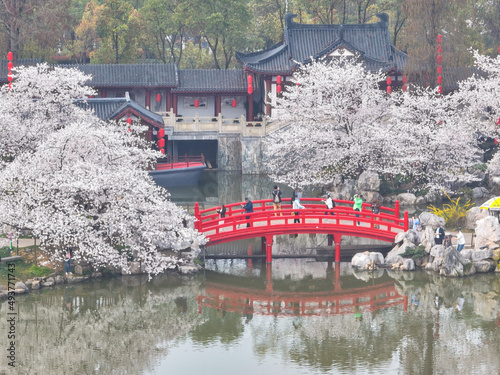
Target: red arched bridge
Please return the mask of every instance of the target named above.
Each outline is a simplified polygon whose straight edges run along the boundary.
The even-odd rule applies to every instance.
[[[220,218],[217,212],[221,206],[206,209],[200,211],[198,203],[195,204],[195,227],[199,232],[204,234],[208,240],[207,246],[233,241],[258,237],[262,238],[265,244],[266,258],[269,264],[272,260],[272,250],[273,236],[278,235],[309,233],[332,235],[335,245],[335,261],[340,262],[340,245],[342,236],[351,236],[369,238],[393,243],[396,235],[400,232],[408,230],[408,212],[404,212],[403,218],[400,218],[399,202],[392,208],[382,206],[378,214],[371,213],[370,204],[364,203],[361,212],[352,210],[353,201],[335,200],[336,205],[335,209],[327,209],[322,198],[301,198],[300,202],[304,209],[293,209],[290,203],[290,198],[284,198],[280,210],[275,210],[271,199],[253,201],[253,213],[246,213],[242,207],[244,202],[231,203],[226,205],[226,214],[224,218]]]

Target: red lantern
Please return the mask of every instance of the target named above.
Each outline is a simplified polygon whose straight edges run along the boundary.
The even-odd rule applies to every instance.
[[[248,86],[248,93],[249,95],[253,93],[253,87],[250,83]]]
[[[158,93],[156,95],[156,100],[158,103],[161,102],[161,95],[162,94]]]
[[[165,130],[162,128],[161,127],[157,133],[157,138],[160,139],[164,137],[165,135]]]
[[[392,83],[392,79],[390,76],[388,77],[386,83],[387,81],[387,85],[391,85]]]
[[[8,52],[8,56],[7,56],[9,61],[12,61],[13,59],[13,53],[12,52]]]
[[[499,125],[500,125],[500,118],[498,119],[496,124]]]
[[[391,86],[387,86],[387,93],[390,94],[391,94],[392,90],[392,87]]]
[[[232,106],[234,109],[237,105],[237,100],[236,99],[232,99]]]
[[[126,122],[130,125],[132,123],[132,119],[130,118],[131,117],[127,118]]]
[[[403,84],[406,84],[407,80],[407,76],[403,76],[402,80]]]
[[[442,87],[440,86],[439,85],[437,91],[440,95],[442,92]]]
[[[279,86],[282,82],[282,77],[281,76],[277,76],[277,83]]]
[[[8,82],[12,82],[13,80],[12,74],[11,76],[9,72],[8,78]]]
[[[442,84],[442,76],[440,75],[438,76],[437,77],[437,82],[439,85]]]
[[[157,145],[159,149],[160,149],[164,148],[165,144],[165,140],[162,138],[163,139],[159,139],[157,142]]]
[[[438,66],[437,68],[437,72],[438,74],[442,74],[442,66]]]
[[[93,95],[89,95],[89,99],[92,99],[93,97]]]
[[[442,63],[442,56],[441,55],[437,55],[437,63],[440,64]]]
[[[277,93],[280,94],[282,90],[282,86],[281,85],[277,85]]]
[[[405,84],[402,86],[403,92],[406,92],[407,90],[407,85]]]
[[[199,99],[195,99],[194,101],[194,105],[197,109],[199,106]]]
[[[497,138],[495,138],[494,142],[497,146],[499,143],[499,142]]]
[[[442,53],[442,49],[441,45],[438,45],[437,48],[437,53],[440,54]]]
[[[442,41],[442,37],[441,34],[438,34],[437,37],[437,42],[439,45]]]
[[[247,78],[248,85],[252,85],[253,83],[253,79],[252,75],[249,74]]]
[[[13,68],[13,63],[12,62],[8,62],[8,69],[10,72]]]
[[[163,154],[165,154],[165,152],[164,148],[160,148],[160,152]]]

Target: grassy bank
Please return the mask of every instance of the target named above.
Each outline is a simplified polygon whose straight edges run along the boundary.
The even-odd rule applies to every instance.
[[[19,255],[24,257],[20,260],[9,262],[15,264],[15,268],[13,274],[17,282],[18,281],[24,281],[36,277],[44,277],[54,272],[52,269],[45,267],[37,266],[35,263],[35,249],[29,247],[24,249],[19,249]],[[3,261],[0,264],[0,284],[7,289],[8,273],[7,263]],[[0,257],[2,258],[11,256],[10,247],[0,248]],[[16,255],[15,253],[11,255]]]

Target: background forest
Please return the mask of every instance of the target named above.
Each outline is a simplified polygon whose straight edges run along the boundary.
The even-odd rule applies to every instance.
[[[412,64],[431,64],[435,58],[436,34],[443,34],[443,61],[450,67],[470,66],[472,62],[471,47],[486,55],[496,55],[500,39],[500,0],[264,0],[1,0],[0,5],[0,51],[13,51],[15,58],[40,58],[49,62],[72,63],[133,63],[151,61],[177,64],[181,68],[209,68],[226,69],[235,67],[238,63],[235,57],[235,51],[253,51],[270,46],[282,40],[285,14],[290,11],[299,15],[294,21],[315,24],[347,24],[378,22],[377,12],[389,13],[389,27],[393,44],[420,60],[408,62],[411,70]]]

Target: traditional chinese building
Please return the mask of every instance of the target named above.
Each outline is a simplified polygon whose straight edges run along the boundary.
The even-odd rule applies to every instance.
[[[253,85],[257,88],[252,95],[257,108],[264,110],[266,115],[273,116],[273,109],[277,93],[277,85],[284,87],[290,82],[293,72],[301,64],[309,64],[312,60],[323,59],[331,59],[340,56],[359,56],[368,69],[386,72],[392,78],[393,86],[402,85],[402,73],[407,60],[407,54],[392,46],[388,26],[388,14],[382,13],[378,15],[380,21],[376,23],[345,25],[325,25],[303,24],[294,22],[295,14],[287,14],[285,18],[285,27],[283,40],[269,48],[261,51],[249,53],[238,52],[237,57],[246,73],[253,76]]]

